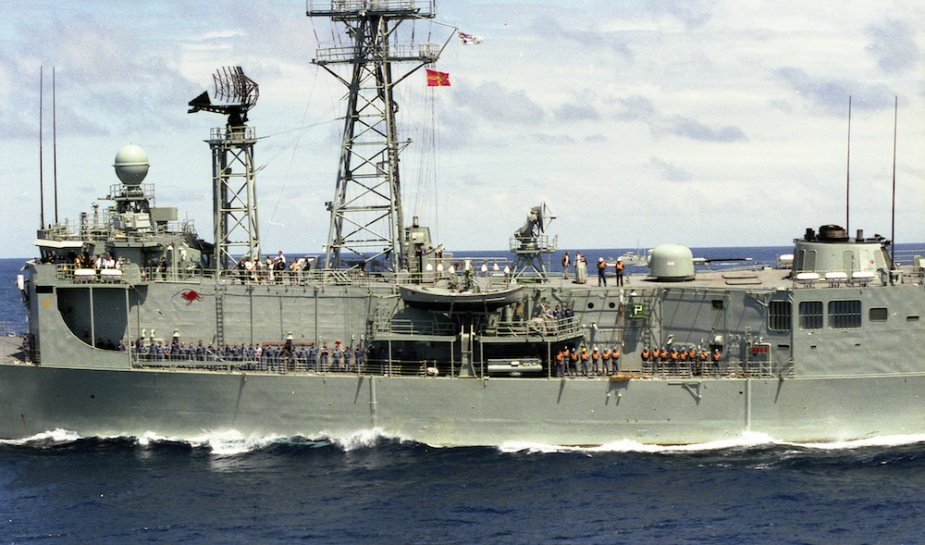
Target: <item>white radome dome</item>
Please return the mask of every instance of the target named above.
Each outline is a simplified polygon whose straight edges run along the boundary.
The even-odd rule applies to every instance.
[[[148,173],[149,167],[148,158],[144,149],[137,145],[130,144],[120,148],[115,157],[114,166],[117,176],[124,185],[129,186],[135,186],[140,185]]]

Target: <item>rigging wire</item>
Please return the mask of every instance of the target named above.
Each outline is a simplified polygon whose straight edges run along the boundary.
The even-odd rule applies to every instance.
[[[321,125],[335,121],[330,118],[329,114],[333,111],[333,107],[326,110],[318,116],[310,124],[304,124],[309,112],[309,108],[312,103],[318,81],[318,70],[315,70],[314,77],[308,94],[308,98],[305,102],[305,108],[302,113],[302,124],[299,128],[282,131],[268,136],[277,136],[295,131],[296,135],[283,145],[275,155],[257,169],[258,172],[277,159],[288,150],[292,150],[283,180],[283,185],[276,198],[276,203],[268,221],[275,225],[283,225],[272,221],[275,219],[290,179],[301,139],[310,130]]]
[[[421,144],[415,148],[416,158],[415,164],[416,168],[413,198],[413,215],[420,215],[422,210],[423,196],[426,172],[424,166],[428,143],[426,138],[425,127],[426,123],[425,114],[427,102],[428,89],[425,87],[423,91],[419,91],[419,102],[414,110],[415,114],[415,119],[413,125],[415,140]]]
[[[274,222],[283,196],[286,191],[294,166],[301,139],[310,130],[323,124],[335,121],[331,116],[335,109],[333,103],[323,112],[316,117],[313,122],[306,124],[306,119],[309,113],[310,106],[313,102],[315,90],[317,86],[320,67],[316,67],[303,112],[301,127],[278,132],[261,138],[269,138],[293,132],[297,134],[281,147],[276,154],[272,156],[254,172],[261,170],[277,159],[287,150],[291,150],[290,160],[283,178],[283,184],[278,193],[276,203],[268,221],[271,225],[284,226],[284,224]],[[317,47],[321,44],[316,27],[312,20],[311,25]],[[334,37],[333,25],[331,30]]]
[[[416,176],[413,193],[413,215],[420,215],[432,205],[434,210],[434,218],[430,224],[436,225],[439,219],[439,200],[437,191],[436,168],[437,160],[436,125],[436,96],[433,88],[425,86],[422,91],[419,107],[414,109],[417,113],[417,118],[415,123],[416,139],[421,144],[417,147]]]
[[[433,195],[434,217],[433,223],[434,227],[434,235],[439,241],[439,228],[440,224],[439,211],[439,186],[437,178],[437,154],[439,148],[437,144],[437,120],[436,101],[433,97],[432,91],[431,109],[430,136],[432,151],[430,155],[431,159],[431,168],[433,188]]]

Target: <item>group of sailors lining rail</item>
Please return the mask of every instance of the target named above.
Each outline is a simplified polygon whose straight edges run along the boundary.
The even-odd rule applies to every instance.
[[[117,258],[110,253],[98,254],[94,257],[91,253],[71,251],[65,254],[58,252],[45,252],[35,261],[45,264],[72,265],[77,269],[84,268],[93,268],[98,271],[102,269],[121,269],[126,262],[125,258],[121,257]]]
[[[563,346],[555,352],[556,376],[561,378],[582,376],[591,378],[619,373],[621,355],[619,346],[601,348],[594,346],[590,349],[584,345],[578,346]],[[719,347],[714,347],[712,352],[703,347],[698,348],[693,345],[650,348],[646,345],[639,354],[644,368],[648,364],[681,364],[688,363],[699,372],[708,361],[718,365],[723,356]]]
[[[715,346],[711,353],[707,348],[703,347],[698,348],[692,345],[678,347],[674,346],[667,347],[665,346],[651,348],[646,345],[640,353],[641,360],[645,363],[674,363],[695,362],[704,363],[710,361],[714,363],[719,363],[722,356],[720,349]]]
[[[365,366],[367,353],[360,343],[353,348],[338,341],[331,347],[324,341],[319,348],[315,342],[294,344],[290,338],[283,343],[236,343],[217,345],[199,340],[197,344],[175,340],[169,343],[158,341],[147,342],[138,338],[130,347],[132,359],[142,364],[161,365],[181,365],[185,362],[217,362],[238,364],[249,369],[330,372],[355,372]],[[120,342],[116,350],[124,351],[126,347]]]
[[[619,346],[601,348],[594,346],[589,350],[586,345],[579,346],[565,346],[555,351],[556,377],[575,376],[582,376],[589,377],[610,375],[619,372],[619,364],[621,355]]]
[[[288,260],[281,250],[275,256],[269,255],[264,259],[248,257],[244,257],[237,261],[229,276],[244,283],[253,283],[276,284],[287,283],[293,279],[299,278],[301,274],[310,272],[315,258],[309,256]],[[75,269],[95,269],[98,275],[103,270],[121,270],[130,261],[122,257],[116,257],[110,253],[93,255],[85,252],[69,252],[66,256],[59,253],[46,253],[38,260],[42,263],[47,263],[71,266]],[[149,262],[143,271],[144,277],[154,280],[166,280],[170,269],[170,263],[166,255]],[[178,256],[180,263],[186,263],[186,252],[183,248]]]
[[[259,258],[245,257],[241,259],[236,263],[233,276],[245,283],[257,283],[280,284],[288,277],[297,277],[302,273],[311,271],[313,258],[304,257],[289,262],[281,250],[276,256],[267,256],[265,261]]]

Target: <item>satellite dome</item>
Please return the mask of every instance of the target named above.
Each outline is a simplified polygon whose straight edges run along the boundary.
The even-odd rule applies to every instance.
[[[649,262],[650,276],[661,281],[683,281],[693,279],[695,275],[693,255],[688,247],[676,244],[663,244],[652,250]]]
[[[149,165],[147,155],[143,148],[137,145],[131,144],[122,147],[117,153],[115,159],[114,166],[117,176],[124,185],[129,186],[135,186],[140,185],[148,173]]]

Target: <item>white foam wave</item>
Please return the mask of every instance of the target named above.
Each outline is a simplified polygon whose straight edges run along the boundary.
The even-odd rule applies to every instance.
[[[82,438],[78,434],[72,431],[61,429],[55,429],[36,434],[32,436],[20,439],[4,440],[0,440],[0,444],[23,446],[47,447],[63,445],[77,441]]]
[[[152,447],[161,444],[185,444],[195,449],[202,448],[219,457],[237,456],[262,450],[276,444],[310,445],[316,447],[333,446],[346,452],[373,448],[381,441],[396,442],[400,444],[416,443],[415,439],[378,428],[369,428],[346,433],[334,433],[323,431],[310,435],[288,436],[274,434],[262,435],[247,435],[235,430],[204,431],[198,435],[188,437],[168,436],[149,431],[137,436],[127,435],[84,437],[70,430],[60,429],[49,430],[26,438],[0,441],[0,445],[27,446],[42,448],[62,446],[85,439],[114,440],[130,440],[142,447]],[[745,432],[740,436],[724,440],[682,445],[657,445],[623,439],[596,446],[572,446],[520,441],[507,441],[496,447],[500,452],[537,454],[560,453],[639,453],[662,454],[720,451],[765,446],[786,446],[803,449],[826,451],[845,451],[866,448],[886,448],[925,443],[925,434],[883,436],[862,439],[804,443],[781,441],[763,433]]]
[[[344,434],[337,434],[324,431],[315,434],[294,436],[245,434],[233,429],[223,430],[209,430],[193,436],[170,436],[148,431],[136,436],[129,434],[120,434],[109,436],[82,436],[73,431],[61,429],[50,430],[26,438],[10,440],[0,440],[0,445],[29,446],[45,448],[70,444],[84,439],[113,440],[130,440],[142,447],[153,447],[160,444],[184,444],[194,448],[208,449],[212,454],[223,457],[240,455],[261,450],[276,444],[286,443],[291,444],[317,446],[333,446],[344,451],[360,450],[374,447],[380,440],[393,441],[404,443],[412,441],[397,434],[387,432],[379,428],[359,430]]]
[[[235,430],[218,431],[208,432],[196,437],[186,439],[187,443],[194,447],[208,448],[214,456],[233,456],[261,450],[274,443],[286,439],[286,437],[272,434],[264,436],[254,435],[245,435]]]
[[[611,442],[598,446],[567,446],[528,442],[506,442],[498,447],[501,452],[510,453],[536,453],[579,452],[591,454],[596,453],[642,453],[663,454],[719,451],[767,446],[788,446],[800,448],[832,451],[851,450],[862,448],[889,448],[921,443],[925,443],[925,434],[885,436],[862,439],[825,442],[799,443],[776,440],[768,434],[756,432],[744,432],[741,436],[733,438],[708,442],[680,445],[661,445],[642,443],[627,439]]]
[[[326,432],[322,432],[308,436],[288,436],[275,434],[261,435],[246,435],[236,430],[206,431],[199,435],[190,437],[168,437],[149,432],[135,439],[139,444],[146,446],[158,443],[173,442],[185,443],[194,448],[208,448],[215,456],[235,456],[258,451],[276,444],[294,444],[316,446],[324,446],[333,445],[345,451],[374,447],[380,439],[392,440],[400,438],[376,428],[356,431],[345,435],[339,435]]]
[[[754,432],[745,432],[740,437],[701,443],[678,445],[662,445],[643,443],[628,439],[623,439],[596,446],[567,446],[525,442],[506,442],[499,446],[500,451],[510,453],[520,452],[539,453],[570,452],[601,453],[648,453],[697,452],[721,450],[756,446],[775,443],[768,435]]]
[[[395,434],[387,432],[378,427],[376,428],[360,430],[345,435],[333,434],[325,432],[321,435],[345,451],[351,451],[361,449],[374,447],[380,440],[395,441],[402,443],[409,442],[410,440]]]
[[[925,443],[925,434],[915,434],[913,435],[899,435],[875,437],[853,440],[846,440],[817,443],[786,443],[786,444],[807,449],[826,450],[850,450],[864,448],[885,448],[902,446],[920,443]]]

